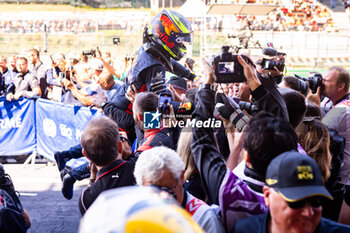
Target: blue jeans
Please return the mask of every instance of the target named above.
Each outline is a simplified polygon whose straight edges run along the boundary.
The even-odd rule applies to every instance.
[[[66,164],[69,160],[73,159],[77,159],[82,157],[84,156],[82,153],[82,148],[80,144],[77,145],[72,147],[68,150],[60,152],[56,152],[54,155],[57,165],[59,171],[64,170],[62,169],[66,168]],[[88,167],[88,162],[85,163],[77,167],[72,167],[71,169],[67,169],[71,172],[69,172],[72,176],[74,178],[77,180],[81,180],[89,177],[90,175],[90,171]]]
[[[90,169],[88,168],[89,162],[87,162],[77,167],[72,168],[72,171],[71,169],[70,173],[74,179],[79,180],[80,180],[91,177],[90,176]]]

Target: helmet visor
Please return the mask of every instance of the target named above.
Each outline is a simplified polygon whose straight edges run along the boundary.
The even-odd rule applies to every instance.
[[[185,42],[190,43],[192,43],[193,32],[191,31],[191,27],[187,19],[184,19],[180,20],[180,19],[173,16],[169,16],[165,14],[162,14],[160,18],[161,24],[164,28],[165,33],[169,36],[175,41],[180,44]],[[174,18],[169,18],[172,17]]]

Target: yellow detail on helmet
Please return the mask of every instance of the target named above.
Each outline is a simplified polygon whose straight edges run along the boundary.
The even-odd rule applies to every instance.
[[[170,55],[174,57],[177,55],[171,51],[166,45],[162,44],[163,48],[168,52],[169,52]]]
[[[177,206],[173,205],[162,205],[149,208],[142,209],[133,214],[129,217],[125,226],[125,232],[128,233],[180,233],[184,232],[195,233],[202,233],[203,231],[197,223],[191,218],[190,214],[181,208]]]
[[[187,34],[191,32],[186,28],[187,27],[183,25],[179,19],[180,18],[176,15],[172,15],[170,11],[167,11],[173,22],[177,27],[183,34]]]

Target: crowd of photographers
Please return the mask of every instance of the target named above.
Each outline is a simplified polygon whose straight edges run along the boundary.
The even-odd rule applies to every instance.
[[[201,232],[198,225],[206,232],[350,232],[349,222],[350,204],[350,121],[349,72],[340,66],[330,67],[325,74],[313,73],[309,77],[283,76],[285,53],[276,51],[271,45],[263,50],[264,57],[254,62],[248,56],[232,54],[227,46],[223,46],[222,53],[203,63],[202,74],[194,74],[192,60],[187,58],[184,66],[177,62],[186,55],[185,43],[191,40],[191,25],[185,17],[172,10],[164,10],[155,16],[143,35],[143,44],[135,56],[122,57],[123,68],[112,65],[110,53],[101,51],[97,48],[78,54],[56,54],[52,56],[49,68],[45,68],[36,49],[29,50],[26,57],[0,57],[1,86],[0,94],[10,101],[14,101],[21,97],[41,97],[70,104],[96,107],[106,115],[90,120],[81,137],[81,144],[54,155],[63,184],[62,191],[65,198],[71,199],[75,181],[90,176],[90,184],[82,193],[79,199],[79,209],[82,215],[81,232],[108,232],[120,229],[136,230],[154,229],[150,232],[167,232],[181,226],[180,232]],[[151,192],[163,192],[162,204],[149,205],[151,197],[145,202],[142,198],[149,197],[141,187],[133,189],[140,197],[119,200],[118,204],[108,201],[120,193],[117,188],[136,185],[153,187]],[[17,210],[18,215],[0,212],[0,217],[9,220],[0,222],[0,227],[7,229],[19,225],[27,229],[31,222],[22,207]],[[67,167],[68,159],[85,157],[89,161],[79,167]],[[165,79],[166,70],[175,75]],[[122,215],[119,222],[112,218]],[[173,209],[175,205],[185,210]],[[165,212],[168,218],[160,218]]]

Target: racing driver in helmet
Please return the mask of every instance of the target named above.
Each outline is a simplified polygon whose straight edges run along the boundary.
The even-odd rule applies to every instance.
[[[165,81],[165,73],[168,71],[192,81],[197,76],[177,62],[186,55],[186,42],[191,42],[192,38],[192,30],[189,21],[182,15],[174,11],[164,9],[153,18],[150,25],[145,27],[143,35],[143,44],[137,53],[132,67],[128,75],[124,84],[120,86],[116,94],[117,96],[113,98],[115,101],[101,103],[101,107],[106,115],[110,117],[117,122],[120,128],[129,134],[129,138],[133,139],[134,124],[131,98],[127,94],[131,92],[136,93],[148,91],[157,94],[168,93]]]

